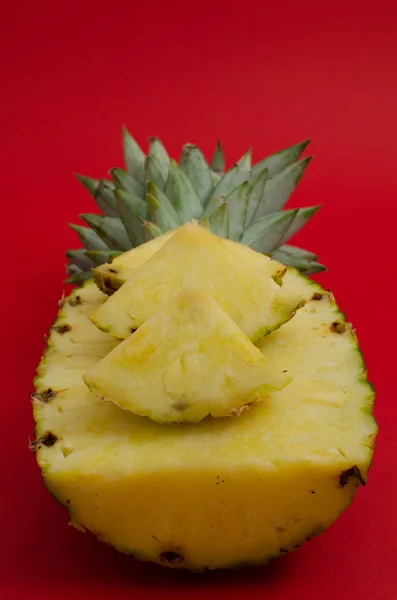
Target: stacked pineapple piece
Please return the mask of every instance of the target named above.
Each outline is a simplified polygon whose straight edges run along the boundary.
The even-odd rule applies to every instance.
[[[162,247],[113,295],[90,315],[91,321],[104,331],[125,341],[99,362],[84,379],[93,392],[136,414],[150,417],[159,422],[197,422],[209,416],[221,417],[239,413],[242,408],[285,386],[288,378],[270,364],[253,343],[291,318],[302,301],[300,297],[281,288],[271,277],[281,278],[285,271],[282,265],[258,253],[254,262],[245,260],[247,253],[254,254],[243,246],[217,237],[195,223],[188,223],[177,230],[171,238],[167,236]]]

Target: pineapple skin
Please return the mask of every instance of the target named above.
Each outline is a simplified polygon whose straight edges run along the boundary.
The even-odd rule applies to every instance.
[[[88,320],[88,314],[107,298],[90,282],[66,298],[52,330],[35,382],[36,392],[33,396],[36,440],[30,445],[37,457],[47,489],[70,512],[70,523],[80,530],[89,530],[101,540],[137,558],[170,567],[201,571],[205,569],[234,568],[264,563],[298,547],[307,540],[328,528],[350,504],[358,487],[365,484],[378,428],[372,415],[374,394],[372,386],[367,382],[365,369],[355,336],[331,296],[315,284],[289,269],[284,283],[309,300],[293,320],[266,338],[260,346],[270,357],[283,347],[288,328],[294,336],[299,317],[310,319],[319,310],[324,313],[313,327],[334,346],[346,339],[345,361],[350,369],[349,400],[339,418],[338,412],[343,400],[325,395],[325,403],[310,398],[296,407],[305,417],[297,423],[292,390],[281,392],[273,408],[254,407],[231,422],[218,419],[197,425],[163,426],[130,414],[93,396],[82,383],[82,375],[118,342],[98,329]],[[316,452],[305,440],[305,435],[316,441]],[[329,365],[330,373],[337,377],[339,365]],[[289,416],[290,422],[282,423],[283,415]]]

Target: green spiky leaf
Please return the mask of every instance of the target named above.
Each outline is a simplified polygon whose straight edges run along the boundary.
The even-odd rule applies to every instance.
[[[229,216],[227,204],[225,202],[215,210],[209,217],[209,227],[212,232],[217,235],[224,238],[228,238],[229,234]]]
[[[312,274],[326,270],[325,266],[317,262],[317,255],[309,251],[289,245],[282,245],[280,248],[271,254],[272,258],[287,266],[294,267],[306,275]]]
[[[100,181],[86,176],[78,175],[80,174],[75,174],[76,179],[79,181],[90,194],[93,198],[95,198],[96,192],[97,189]]]
[[[151,157],[149,155],[146,159],[145,167],[146,171],[146,182],[154,182],[160,190],[164,190],[166,182],[166,180],[163,176],[161,171],[156,160]]]
[[[95,193],[95,201],[99,209],[100,209],[104,216],[115,217],[119,217],[118,213],[114,194],[114,190],[110,188],[107,184],[107,180],[100,180],[99,184]]]
[[[226,200],[229,218],[229,228],[228,235],[231,240],[240,241],[242,235],[244,230],[244,225],[247,213],[248,202],[247,187],[248,182],[243,182],[240,186],[231,192],[226,198]]]
[[[191,183],[202,205],[205,205],[213,189],[213,184],[211,171],[201,151],[194,144],[186,144],[183,148],[180,162],[180,166],[182,170]]]
[[[170,160],[170,171],[165,190],[165,194],[169,199],[173,206],[181,224],[195,218],[199,218],[202,213],[202,205],[194,189],[192,184],[183,171],[174,160]]]
[[[158,237],[164,233],[165,233],[162,229],[155,224],[151,222],[144,220],[142,220],[142,227],[144,232],[145,240],[145,241],[149,241],[154,238]]]
[[[301,178],[312,157],[308,157],[289,166],[281,172],[266,182],[264,193],[254,217],[255,220],[259,218],[279,211],[284,207]]]
[[[285,235],[281,243],[287,242],[286,241],[297,233],[312,217],[320,208],[320,204],[316,206],[301,208],[297,210],[295,217]]]
[[[82,270],[74,264],[67,265],[68,278],[66,279],[66,283],[80,285],[84,283],[88,279],[92,278],[92,274],[90,270],[88,271],[84,271]]]
[[[95,266],[99,266],[104,263],[111,263],[114,258],[118,256],[123,253],[121,251],[109,250],[103,250],[93,251],[85,250],[86,255],[91,259]]]
[[[89,270],[96,265],[90,258],[87,253],[88,251],[85,249],[79,249],[77,250],[68,250],[66,253],[67,258],[75,265],[79,268],[84,271]]]
[[[245,227],[247,227],[252,221],[256,212],[262,197],[263,197],[265,187],[268,177],[268,170],[265,166],[257,175],[253,177],[251,176],[247,186],[247,191],[248,203],[246,216]]]
[[[211,160],[210,167],[215,173],[223,174],[225,170],[225,160],[224,153],[219,140],[218,139],[215,151]]]
[[[203,216],[203,217],[208,216],[208,217],[216,210],[222,205],[226,202],[225,201],[224,197],[216,195],[212,195],[207,204],[204,211]]]
[[[228,171],[225,174],[219,181],[214,190],[212,196],[221,196],[225,197],[228,195],[241,184],[249,179],[250,171],[251,151],[249,151]]]
[[[272,251],[280,245],[284,237],[296,215],[299,210],[295,209],[271,214],[254,221],[244,232],[240,242],[249,246],[255,250],[266,254]]]
[[[124,190],[119,189],[115,192],[117,207],[122,221],[131,243],[135,246],[142,244],[145,240],[141,219],[147,219],[147,203],[140,198]]]
[[[317,261],[318,255],[310,251],[297,247],[290,245],[284,244],[272,254],[273,257],[275,254],[279,255],[284,254],[293,257],[297,259],[303,259],[309,261]]]
[[[133,176],[119,168],[114,168],[109,170],[115,183],[117,188],[125,190],[138,196],[142,197],[144,193],[144,186],[133,177]]]
[[[223,175],[223,174],[218,173],[213,171],[211,171],[211,176],[213,188],[215,188],[221,179]]]
[[[134,139],[129,133],[125,127],[123,129],[123,146],[124,162],[126,171],[136,179],[139,183],[144,184],[145,182],[145,154]]]
[[[80,218],[88,224],[108,246],[109,248],[113,248],[121,250],[126,250],[131,248],[131,243],[123,224],[118,218],[104,217],[94,214],[79,214]]]
[[[108,249],[109,247],[97,234],[94,230],[89,227],[86,227],[69,223],[68,226],[76,232],[80,241],[83,245],[83,246],[89,250],[103,249]]]
[[[149,155],[152,160],[156,163],[156,166],[161,174],[164,183],[164,185],[168,177],[170,158],[165,148],[158,138],[152,136],[150,139],[149,151]]]
[[[113,181],[95,179],[78,175],[78,179],[94,199],[103,215],[82,215],[91,228],[72,225],[86,249],[68,252],[72,278],[83,278],[90,273],[88,259],[98,265],[110,260],[112,256],[164,233],[182,223],[195,218],[205,227],[211,227],[219,234],[250,245],[255,249],[267,253],[276,252],[281,245],[284,257],[306,273],[324,269],[312,256],[292,255],[286,243],[316,212],[317,207],[309,207],[297,210],[280,212],[299,180],[310,159],[298,160],[309,141],[305,141],[267,157],[251,168],[251,151],[247,152],[225,175],[225,159],[219,141],[209,167],[196,145],[188,144],[183,147],[180,166],[170,161],[167,151],[157,138],[150,138],[148,158],[125,128],[123,134],[124,170],[116,168],[111,170]]]
[[[303,152],[310,142],[310,140],[308,139],[271,155],[253,165],[252,172],[252,177],[256,177],[261,170],[266,167],[268,169],[269,177],[275,176],[297,160]]]
[[[178,218],[176,211],[168,198],[152,181],[147,184],[147,192],[146,196],[148,207],[148,217],[152,223],[156,224],[163,232],[174,228],[181,224]]]

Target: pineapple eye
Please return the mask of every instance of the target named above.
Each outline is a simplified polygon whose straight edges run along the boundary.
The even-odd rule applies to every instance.
[[[185,558],[178,553],[173,551],[165,551],[160,554],[160,557],[163,562],[168,563],[179,563],[183,561],[184,559]]]

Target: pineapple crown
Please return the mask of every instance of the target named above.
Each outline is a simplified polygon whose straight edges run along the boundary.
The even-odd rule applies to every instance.
[[[219,140],[210,164],[206,162],[203,153],[193,144],[184,144],[179,164],[169,156],[161,141],[154,137],[150,138],[147,157],[127,129],[123,127],[123,149],[125,168],[110,168],[111,180],[105,179],[98,180],[77,174],[77,178],[89,192],[102,214],[81,214],[80,217],[88,227],[70,224],[85,248],[67,251],[68,265],[68,283],[79,284],[92,277],[91,268],[111,261],[116,256],[193,219],[197,220],[217,235],[242,243],[286,265],[292,266],[307,275],[326,269],[318,263],[316,254],[285,243],[321,208],[317,206],[285,210],[284,207],[302,176],[312,157],[299,158],[311,140],[306,140],[251,164],[251,149],[229,169],[225,171],[225,158]]]

